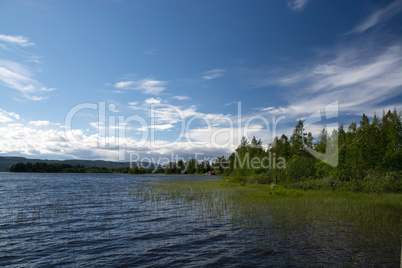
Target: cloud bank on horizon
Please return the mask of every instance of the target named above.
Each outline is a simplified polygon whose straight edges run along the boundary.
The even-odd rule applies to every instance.
[[[2,92],[0,111],[0,154],[41,158],[64,159],[76,158],[114,160],[129,160],[130,154],[154,159],[174,155],[181,157],[215,157],[229,154],[235,150],[242,136],[261,138],[266,147],[276,135],[291,135],[297,120],[306,118],[330,103],[338,103],[338,118],[328,123],[349,124],[360,119],[362,113],[381,116],[384,110],[400,109],[402,101],[402,1],[342,1],[332,2],[308,0],[295,0],[287,2],[249,3],[234,2],[231,6],[218,2],[223,8],[211,10],[211,2],[173,3],[169,7],[161,3],[99,2],[96,10],[88,3],[73,7],[66,2],[52,3],[37,1],[37,10],[20,9],[21,2],[4,1],[0,6],[8,25],[0,24],[0,88]],[[62,19],[67,7],[75,12],[76,20],[67,26]],[[328,122],[323,122],[305,129],[316,135]],[[92,23],[98,17],[109,18],[104,22]]]

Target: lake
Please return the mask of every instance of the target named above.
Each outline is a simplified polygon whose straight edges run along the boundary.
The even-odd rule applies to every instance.
[[[196,194],[194,188],[190,187],[185,195],[167,189],[169,193],[158,190],[158,186],[174,181],[178,183],[189,181],[212,181],[220,178],[201,176],[170,176],[156,175],[136,176],[121,174],[51,174],[29,173],[0,173],[0,266],[23,266],[42,267],[58,265],[72,267],[92,267],[99,266],[126,267],[185,266],[196,267],[213,266],[226,267],[251,266],[255,267],[358,266],[374,266],[399,267],[400,253],[400,238],[395,236],[400,230],[400,222],[393,223],[381,236],[378,232],[360,231],[362,227],[347,216],[333,224],[335,220],[331,211],[321,213],[322,217],[310,217],[303,212],[303,217],[285,208],[277,212],[263,204],[255,208],[247,205],[240,208],[231,194],[215,192]],[[394,222],[401,218],[391,217],[383,222]]]

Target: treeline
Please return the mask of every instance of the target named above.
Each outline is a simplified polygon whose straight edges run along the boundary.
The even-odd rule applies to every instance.
[[[236,151],[240,158],[248,152],[251,156],[261,157],[260,155],[269,154],[271,159],[276,165],[266,170],[257,168],[245,169],[234,169],[233,174],[243,176],[249,174],[254,175],[265,174],[261,176],[253,176],[257,182],[270,183],[274,182],[306,189],[318,189],[325,188],[329,189],[344,188],[349,190],[381,192],[386,191],[402,191],[401,173],[402,157],[402,129],[401,116],[396,109],[383,114],[381,121],[375,114],[372,123],[364,113],[359,124],[352,122],[346,131],[342,124],[330,134],[324,128],[315,144],[310,133],[305,133],[303,123],[299,120],[290,139],[285,135],[276,138],[268,150],[264,152],[259,142],[252,141],[250,145],[244,141]],[[286,159],[286,165],[282,167],[278,165],[281,158]]]
[[[177,161],[179,162],[170,162],[165,168],[164,173],[167,174],[204,174],[209,172],[210,171],[214,170],[214,167],[208,162],[210,161],[205,160],[200,163],[195,159],[191,158],[185,162],[182,160]]]
[[[85,167],[81,165],[60,164],[58,163],[50,164],[42,162],[37,162],[33,164],[31,163],[18,163],[10,167],[10,172],[28,172],[51,173],[128,173],[130,169],[128,168],[111,168],[101,167],[103,168],[97,167]]]
[[[306,133],[302,121],[298,122],[290,138],[285,135],[275,138],[267,150],[263,148],[261,140],[254,138],[250,141],[243,137],[237,149],[229,157],[221,156],[211,163],[205,160],[199,163],[196,159],[180,160],[176,162],[171,162],[164,168],[124,168],[112,169],[92,167],[76,166],[66,164],[26,163],[19,163],[10,167],[10,172],[95,173],[118,173],[141,174],[157,173],[172,174],[203,174],[213,171],[221,175],[229,176],[228,180],[242,184],[251,183],[269,184],[274,183],[305,189],[340,189],[375,192],[402,191],[402,178],[401,174],[402,156],[402,129],[401,114],[395,109],[383,114],[382,119],[375,116],[372,121],[364,114],[359,124],[352,122],[346,131],[342,125],[331,133],[323,129],[318,139],[314,140],[311,133]]]
[[[314,140],[312,134],[305,132],[303,122],[299,121],[290,138],[285,135],[275,138],[267,150],[263,148],[261,140],[254,138],[250,141],[243,137],[236,151],[228,157],[222,156],[212,163],[205,161],[200,164],[194,159],[190,159],[185,162],[181,160],[176,163],[172,162],[165,169],[165,174],[177,174],[184,173],[188,174],[203,173],[213,170],[220,174],[229,176],[229,180],[243,184],[250,183],[258,183],[265,184],[276,183],[291,187],[296,187],[306,189],[337,189],[342,188],[348,190],[381,192],[388,191],[402,191],[402,178],[401,174],[402,158],[402,130],[401,115],[395,110],[384,113],[381,120],[375,115],[372,121],[364,114],[359,124],[352,122],[346,131],[341,124],[338,129],[330,133],[323,129],[318,140]]]
[[[162,168],[140,168],[136,166],[136,167],[130,169],[128,173],[129,174],[139,175],[144,174],[160,174],[164,173],[164,169]]]

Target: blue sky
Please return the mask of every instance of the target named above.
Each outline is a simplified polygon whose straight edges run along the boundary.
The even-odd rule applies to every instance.
[[[275,135],[286,134],[290,136],[298,118],[304,120],[319,109],[321,113],[321,120],[305,128],[316,135],[320,129],[359,120],[363,112],[370,116],[395,107],[400,111],[402,100],[402,1],[330,1],[322,0],[252,1],[20,1],[0,2],[0,155],[13,155],[34,158],[68,159],[73,158],[115,160],[128,160],[130,153],[140,157],[156,157],[175,155],[185,158],[199,154],[206,157],[230,154],[236,147],[241,136],[261,138],[266,146]],[[330,119],[325,116],[325,107],[333,103],[337,105],[337,115]]]

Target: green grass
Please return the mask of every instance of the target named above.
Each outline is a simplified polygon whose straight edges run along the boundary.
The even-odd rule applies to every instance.
[[[402,228],[402,194],[389,193],[385,194],[374,194],[333,191],[309,191],[288,189],[278,186],[273,189],[267,185],[242,185],[231,183],[221,180],[200,182],[182,181],[173,181],[136,190],[133,194],[138,198],[150,200],[156,205],[160,202],[171,202],[187,206],[191,209],[197,208],[205,219],[225,217],[231,220],[232,224],[246,228],[260,228],[264,230],[275,226],[287,234],[294,232],[301,232],[306,241],[328,247],[345,247],[344,240],[337,238],[346,235],[350,247],[357,245],[370,248],[389,247],[390,252],[395,252],[395,258],[398,258],[400,251]]]

